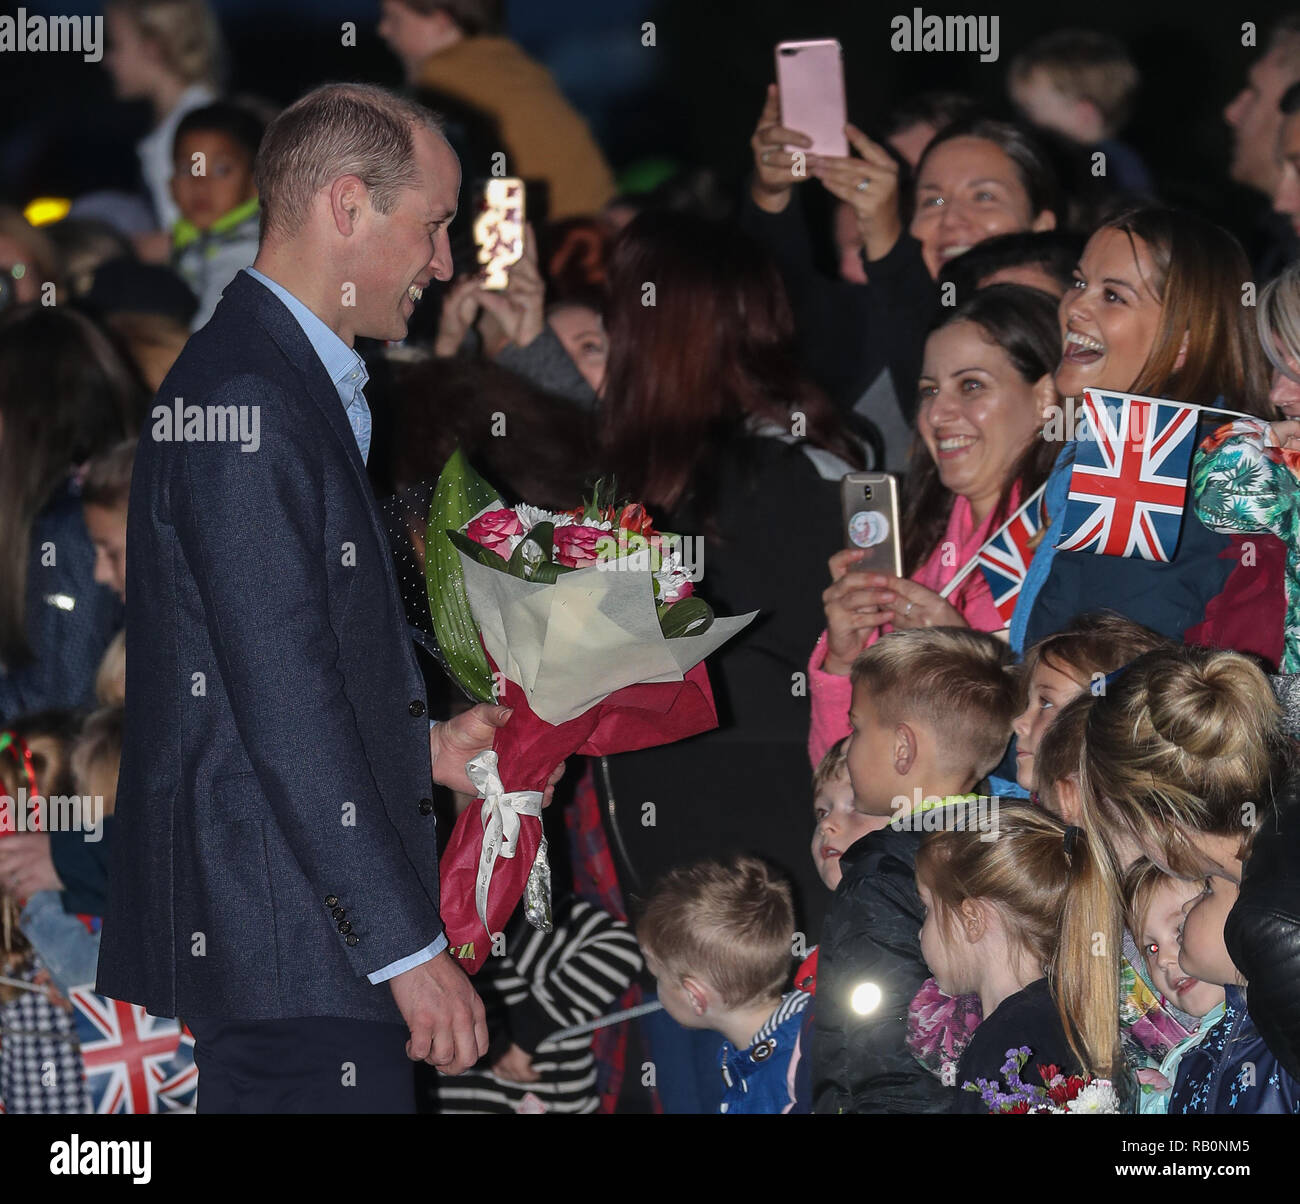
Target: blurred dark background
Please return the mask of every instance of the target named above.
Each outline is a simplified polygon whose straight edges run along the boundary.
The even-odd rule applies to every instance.
[[[895,53],[890,48],[892,16],[912,12],[912,4],[866,4],[853,0],[516,0],[508,5],[509,33],[552,70],[566,94],[587,117],[617,172],[654,160],[714,170],[724,191],[733,196],[747,168],[749,138],[772,71],[772,45],[782,39],[836,35],[844,45],[850,118],[871,131],[893,101],[924,89],[963,89],[993,105],[1005,105],[1005,75],[1011,58],[1026,42],[1053,28],[1075,24],[1115,33],[1127,42],[1143,74],[1141,99],[1126,139],[1144,153],[1167,200],[1192,205],[1236,228],[1247,200],[1224,180],[1228,141],[1220,111],[1239,89],[1257,50],[1242,46],[1242,21],[1256,22],[1260,42],[1285,4],[1191,8],[1177,0],[1096,0],[1084,10],[1034,3],[999,7],[999,60],[982,64],[977,54]],[[113,102],[104,69],[73,54],[0,54],[0,199],[21,204],[38,195],[75,195],[93,188],[130,187],[134,179],[133,143],[148,127],[145,106]],[[213,0],[230,49],[229,88],[284,104],[318,81],[349,78],[399,85],[399,66],[375,34],[380,9],[376,0]],[[28,13],[100,13],[95,0],[28,0]],[[971,6],[925,4],[924,14],[971,13]],[[356,47],[342,46],[344,21],[356,21]],[[655,23],[655,46],[641,44],[644,21]],[[2,0],[0,12],[15,13],[19,6]]]

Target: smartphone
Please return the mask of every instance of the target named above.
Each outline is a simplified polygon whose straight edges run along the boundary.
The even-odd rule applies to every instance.
[[[478,261],[483,267],[484,275],[483,288],[500,290],[507,288],[509,267],[521,259],[524,251],[525,221],[525,192],[523,179],[514,177],[501,177],[485,180],[479,211],[473,226]]]
[[[835,38],[818,40],[781,42],[776,46],[775,61],[782,127],[809,135],[813,142],[811,148],[787,147],[791,151],[805,149],[819,155],[848,157],[849,147],[844,128],[847,119],[841,45]]]
[[[846,547],[863,548],[863,557],[851,566],[850,571],[877,572],[902,577],[902,557],[899,525],[897,477],[888,473],[854,472],[842,477],[841,487]]]

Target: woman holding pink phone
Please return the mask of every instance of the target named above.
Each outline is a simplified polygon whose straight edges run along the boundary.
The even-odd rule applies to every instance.
[[[852,153],[842,157],[813,153],[811,138],[782,124],[780,96],[773,85],[751,140],[755,168],[741,222],[776,254],[804,326],[841,349],[857,348],[855,370],[835,392],[842,404],[863,414],[883,430],[888,469],[904,469],[915,410],[913,392],[926,332],[940,303],[936,278],[944,265],[976,244],[999,234],[1054,229],[1060,205],[1056,179],[1041,149],[1020,127],[978,116],[963,117],[938,132],[923,151],[916,167],[911,213],[904,211],[898,158],[851,123],[844,125]],[[852,208],[862,249],[867,284],[825,280],[816,273],[796,184],[815,177],[833,197]]]

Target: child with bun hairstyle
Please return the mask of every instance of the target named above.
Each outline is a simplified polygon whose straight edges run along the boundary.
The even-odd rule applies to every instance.
[[[1291,747],[1284,730],[1282,712],[1261,669],[1238,653],[1192,646],[1151,652],[1138,659],[1089,710],[1084,732],[1087,754],[1081,759],[1080,792],[1084,827],[1105,834],[1119,867],[1126,868],[1142,854],[1172,876],[1202,881],[1204,890],[1188,914],[1208,906],[1214,932],[1202,932],[1190,960],[1186,921],[1180,963],[1188,974],[1226,986],[1226,1016],[1180,1065],[1179,1075],[1206,1056],[1215,1055],[1214,1086],[1192,1101],[1180,1100],[1177,1085],[1169,1111],[1291,1111],[1277,1096],[1265,1101],[1260,1091],[1228,1091],[1233,1078],[1222,1076],[1236,1058],[1251,1061],[1257,1072],[1266,1060],[1280,1076],[1285,1074],[1265,1047],[1249,1014],[1242,976],[1224,966],[1223,926],[1244,873],[1256,832],[1275,817],[1275,799],[1292,768]],[[1232,1042],[1224,1042],[1223,1025],[1231,1030]]]
[[[1037,1068],[1055,1066],[1057,1073],[1108,1079],[1121,1070],[1113,961],[1096,955],[1098,942],[1113,948],[1118,937],[1118,908],[1107,854],[1082,831],[1028,804],[1011,804],[999,811],[996,841],[973,829],[935,832],[923,841],[916,859],[916,882],[926,911],[920,939],[923,954],[942,991],[952,995],[978,993],[985,1017],[961,1055],[952,1110],[961,1114],[1000,1111],[1015,1086],[1005,1068],[1018,1050],[1025,1055],[1022,1073],[1025,1086],[1047,1087]]]
[[[1104,832],[1124,867],[1143,854],[1174,876],[1199,879],[1214,873],[1238,881],[1256,829],[1272,812],[1274,794],[1291,768],[1290,746],[1282,724],[1282,713],[1264,673],[1243,654],[1197,647],[1173,647],[1144,654],[1118,677],[1090,709],[1084,731],[1087,754],[1081,763],[1082,822],[1091,831]]]

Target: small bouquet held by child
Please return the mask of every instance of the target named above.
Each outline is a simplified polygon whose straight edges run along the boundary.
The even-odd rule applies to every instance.
[[[425,574],[433,626],[447,669],[471,698],[512,707],[510,721],[497,731],[492,749],[466,765],[483,802],[462,813],[439,860],[441,912],[451,950],[470,974],[477,970],[522,897],[533,926],[549,932],[549,872],[541,824],[541,795],[553,770],[571,754],[598,756],[667,744],[716,727],[718,716],[702,660],[750,623],[756,614],[718,619],[694,589],[681,537],[656,531],[642,505],[615,505],[598,490],[584,506],[558,515],[525,504],[509,509],[457,450],[443,469],[432,499],[425,545]]]
[[[1033,1053],[1028,1046],[1006,1050],[1007,1060],[1002,1067],[1003,1083],[981,1079],[963,1084],[963,1090],[978,1092],[992,1114],[1114,1114],[1120,1112],[1119,1096],[1110,1080],[1089,1076],[1063,1074],[1056,1065],[1037,1066],[1042,1085],[1026,1083],[1020,1078]]]

